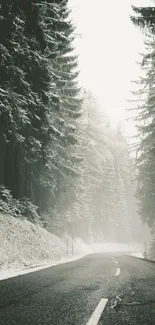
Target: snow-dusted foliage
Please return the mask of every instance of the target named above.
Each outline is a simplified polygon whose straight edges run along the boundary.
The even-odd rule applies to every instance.
[[[130,167],[126,142],[119,129],[113,130],[105,113],[101,111],[92,95],[81,91],[78,84],[78,59],[73,50],[74,30],[68,7],[68,0],[31,0],[27,1],[17,0],[4,2],[0,0],[0,152],[0,185],[4,186],[0,194],[1,211],[18,216],[23,214],[33,221],[40,215],[40,221],[47,228],[57,234],[64,232],[76,236],[115,240],[119,239],[128,240],[130,236],[130,225],[128,191],[130,186],[129,175]],[[80,97],[84,97],[83,105]]]

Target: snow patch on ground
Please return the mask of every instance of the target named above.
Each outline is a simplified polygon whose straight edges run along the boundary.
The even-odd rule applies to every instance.
[[[134,256],[140,258],[144,258],[144,257],[143,253],[139,252],[133,252],[129,255]]]
[[[113,252],[111,253],[116,252],[124,252],[128,251],[128,245],[126,244],[114,243],[113,241],[112,243],[108,242],[103,242],[105,243],[96,243],[91,245],[91,248],[93,252]]]
[[[40,270],[46,269],[51,267],[65,263],[66,263],[77,260],[85,256],[87,254],[80,254],[82,255],[77,255],[73,257],[68,258],[64,258],[59,261],[54,262],[52,263],[48,263],[48,262],[43,265],[37,266],[32,267],[24,269],[9,269],[4,271],[0,271],[0,280],[4,280],[10,278],[16,277],[17,276],[26,274],[36,272]]]
[[[142,251],[143,246],[137,243],[132,243],[128,244],[124,243],[113,243],[115,242],[110,243],[109,241],[109,243],[103,242],[105,243],[100,243],[92,244],[91,247],[92,251],[95,252],[100,252],[119,253],[117,252],[127,254],[131,256],[139,257],[140,258],[144,258]]]
[[[0,279],[4,279],[22,274],[24,274],[42,269],[59,264],[75,260],[89,253],[88,247],[83,243],[81,239],[76,238],[73,245],[74,249],[74,256],[72,256],[71,251],[72,246],[70,237],[68,237],[68,255],[67,252],[67,238],[65,237],[61,238],[52,234],[38,225],[35,225],[25,219],[15,218],[11,216],[0,214]]]

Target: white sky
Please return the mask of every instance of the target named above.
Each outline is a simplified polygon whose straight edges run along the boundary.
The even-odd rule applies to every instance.
[[[144,37],[138,28],[135,27],[130,20],[131,4],[139,6],[151,5],[151,0],[110,0],[70,0],[70,5],[72,9],[73,19],[77,27],[77,33],[82,33],[82,38],[78,37],[76,41],[76,49],[79,54],[80,74],[80,81],[84,87],[92,89],[98,99],[101,106],[106,109],[111,118],[113,123],[126,118],[127,114],[125,110],[128,106],[126,99],[131,97],[130,92],[132,88],[131,81],[133,80],[137,80],[140,74],[140,67],[134,62],[139,60],[138,52],[143,53],[144,51]],[[131,126],[129,122],[128,126],[130,129],[129,133],[131,133]]]

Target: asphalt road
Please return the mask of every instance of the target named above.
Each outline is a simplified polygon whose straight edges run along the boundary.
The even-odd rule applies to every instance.
[[[108,255],[102,254],[93,254],[85,257],[78,261],[60,265],[51,268],[6,280],[0,281],[0,325],[87,325],[90,319],[101,299],[109,299],[97,325],[155,325],[155,263],[148,262],[132,257],[112,254]],[[96,325],[94,318],[92,325]]]

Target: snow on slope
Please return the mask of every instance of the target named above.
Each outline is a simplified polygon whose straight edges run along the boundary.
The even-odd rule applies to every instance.
[[[25,219],[15,218],[11,216],[0,214],[0,279],[5,278],[17,273],[21,273],[21,270],[33,268],[37,266],[41,268],[53,265],[60,264],[60,263],[75,259],[81,256],[86,254],[86,245],[83,244],[82,241],[76,240],[76,243],[74,243],[74,251],[75,255],[73,258],[71,255],[71,240],[69,237],[69,253],[67,256],[67,242],[66,238],[60,238],[54,235],[37,225],[32,224],[32,223]]]

